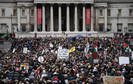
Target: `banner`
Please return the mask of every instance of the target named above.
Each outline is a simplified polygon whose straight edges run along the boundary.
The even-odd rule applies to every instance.
[[[90,9],[86,9],[86,24],[90,24]]]
[[[58,49],[58,55],[57,53],[58,59],[68,59],[69,57],[69,49]]]
[[[119,63],[120,65],[125,64],[129,64],[129,57],[119,57]]]
[[[72,47],[69,51],[69,53],[74,52],[75,51],[75,47]]]
[[[121,76],[104,76],[104,80],[105,78],[104,83],[105,84],[123,84],[123,77]]]
[[[42,24],[42,10],[43,9],[39,8],[37,10],[38,22],[38,24]]]

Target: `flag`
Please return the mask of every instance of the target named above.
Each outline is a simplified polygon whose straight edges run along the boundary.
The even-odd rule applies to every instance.
[[[97,58],[97,43],[96,41],[95,47],[93,53],[93,57],[96,58]]]
[[[106,61],[107,54],[107,50],[105,48],[104,53],[104,57]]]
[[[85,46],[84,50],[86,56],[89,50],[89,43],[87,41],[86,48]]]
[[[124,44],[125,52],[129,52],[130,50],[129,46],[124,42]]]
[[[94,50],[94,52],[97,52],[97,42],[96,42]]]
[[[72,47],[69,51],[69,53],[74,52],[75,51],[75,47]]]

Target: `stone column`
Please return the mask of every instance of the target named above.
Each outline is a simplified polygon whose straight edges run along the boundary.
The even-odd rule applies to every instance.
[[[77,32],[77,4],[75,4],[75,32]]]
[[[17,24],[18,28],[18,32],[22,31],[21,30],[20,21],[20,7],[17,7],[17,14],[18,12],[17,17],[17,23],[18,25]]]
[[[29,32],[31,30],[30,27],[30,7],[28,5],[27,10],[27,27],[26,31]]]
[[[97,7],[95,12],[96,14],[96,24],[95,22],[96,26],[97,31],[99,31],[98,24],[98,9]]]
[[[105,8],[104,15],[104,31],[107,31],[107,8]]]
[[[35,3],[34,8],[34,32],[37,32],[37,5]]]
[[[86,30],[85,24],[86,26],[85,17],[85,5],[83,5],[83,32],[87,31]]]
[[[61,4],[59,4],[58,11],[58,19],[59,23],[58,21],[59,30],[57,31],[61,31],[62,26],[61,28],[62,25],[61,24],[61,19],[62,21],[61,16]]]
[[[92,4],[91,6],[91,31],[94,31],[93,27],[94,29],[94,8]]]
[[[50,29],[51,27],[50,32],[53,32],[53,4],[51,4],[50,11],[50,20],[51,24],[50,22]]]
[[[67,4],[67,15],[66,13],[67,17],[67,24],[66,22],[67,26],[67,32],[70,32],[70,19],[69,8],[69,4]]]
[[[42,21],[43,19],[42,24],[42,32],[45,32],[45,14],[46,16],[45,11],[45,5],[43,3],[42,8]]]

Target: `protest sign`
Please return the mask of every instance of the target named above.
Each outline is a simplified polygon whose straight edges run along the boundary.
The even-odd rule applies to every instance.
[[[121,76],[106,76],[104,77],[105,81],[104,79],[104,84],[123,84],[123,77]]]
[[[57,53],[58,59],[68,59],[69,57],[69,50],[67,49],[58,49],[58,55]]]
[[[27,54],[25,53],[27,53],[27,48],[25,46],[23,49],[23,53]]]
[[[93,59],[93,63],[98,63],[100,61],[97,59]]]
[[[129,57],[119,57],[119,63],[120,65],[125,64],[129,64]]]
[[[89,41],[93,41],[94,39],[95,38],[90,38]]]
[[[133,59],[133,50],[132,52],[132,61]]]
[[[41,55],[38,59],[39,62],[42,63],[43,63],[44,59]]]

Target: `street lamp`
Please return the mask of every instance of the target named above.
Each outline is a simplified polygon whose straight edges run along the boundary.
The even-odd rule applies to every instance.
[[[119,18],[119,12],[117,15],[117,29],[119,33],[119,25],[118,27],[119,20],[118,22]]]
[[[13,33],[14,31],[14,29],[12,29],[12,17],[13,15],[11,13],[10,17],[11,15],[11,29]]]
[[[6,26],[7,30],[7,41],[8,39],[8,30],[9,26],[8,25]]]

